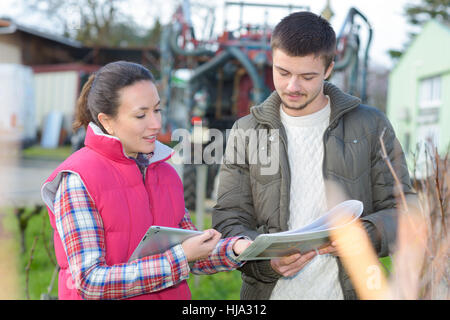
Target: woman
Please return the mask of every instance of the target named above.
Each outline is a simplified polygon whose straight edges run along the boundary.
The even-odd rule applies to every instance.
[[[54,229],[54,240],[56,256],[60,267],[59,280],[59,299],[190,299],[190,292],[186,282],[189,272],[204,274],[234,269],[240,265],[235,259],[252,241],[237,237],[220,240],[220,233],[212,229],[171,248],[165,252],[128,262],[129,258],[149,226],[154,225],[191,229],[195,228],[184,205],[183,187],[175,170],[165,161],[171,157],[172,149],[155,140],[161,128],[161,113],[159,96],[151,73],[141,65],[120,61],[103,66],[96,74],[92,75],[84,86],[78,101],[74,129],[84,126],[86,130],[85,147],[74,153],[56,169],[43,185],[42,196],[48,208],[51,224]]]

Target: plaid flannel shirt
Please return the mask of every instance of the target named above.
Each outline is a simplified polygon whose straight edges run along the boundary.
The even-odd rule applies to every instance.
[[[181,245],[177,245],[162,253],[142,258],[131,262],[113,265],[107,265],[105,259],[105,243],[102,219],[93,202],[78,175],[71,173],[64,173],[54,201],[54,212],[56,220],[56,226],[68,259],[69,268],[79,294],[85,299],[121,299],[157,291],[170,287],[188,278],[190,271],[195,274],[210,274],[222,271],[229,271],[241,266],[243,264],[236,261],[236,257],[232,249],[233,245],[240,237],[221,239],[209,257],[189,265]],[[186,209],[186,214],[182,220],[179,227],[185,229],[197,230]]]

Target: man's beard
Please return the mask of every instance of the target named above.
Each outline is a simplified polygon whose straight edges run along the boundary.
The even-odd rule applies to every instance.
[[[294,106],[289,104],[284,101],[284,99],[281,99],[282,101],[283,106],[288,109],[295,110],[302,110],[304,109],[309,105],[310,101],[307,101],[307,102],[303,104],[298,106]]]
[[[318,95],[319,95],[320,91],[318,91],[313,97],[309,99],[304,103],[300,105],[294,105],[287,103],[281,96],[280,98],[285,108],[293,110],[297,110],[297,111],[305,109],[311,102],[315,100]],[[301,94],[300,94],[298,95],[303,95]]]

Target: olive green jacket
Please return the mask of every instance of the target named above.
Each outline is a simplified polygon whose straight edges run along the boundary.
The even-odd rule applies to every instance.
[[[333,184],[339,185],[347,199],[356,199],[363,202],[364,210],[361,219],[368,232],[376,251],[380,257],[389,255],[395,245],[397,225],[396,199],[394,195],[394,180],[386,163],[380,153],[381,148],[379,138],[384,128],[386,128],[383,140],[390,160],[402,184],[404,192],[410,204],[417,205],[417,198],[412,189],[403,151],[388,120],[383,113],[374,108],[361,104],[359,99],[343,92],[331,83],[324,82],[324,93],[330,97],[331,112],[329,125],[324,134],[323,140],[324,146],[323,175],[327,183],[326,188]],[[213,212],[213,228],[217,229],[225,237],[244,235],[254,239],[258,234],[279,232],[288,230],[290,192],[290,173],[286,132],[280,120],[279,110],[281,101],[277,93],[273,92],[263,103],[252,108],[250,114],[236,121],[228,141],[223,163],[220,170],[219,178],[218,199]],[[276,282],[281,276],[272,269],[269,260],[247,262],[241,269],[243,282],[241,290],[241,299],[269,299]],[[279,166],[275,173],[268,175],[260,170],[265,165],[259,161],[250,161],[251,153],[265,145],[271,161],[278,160]],[[245,136],[249,129],[274,129],[272,136],[280,140],[278,150],[265,143],[256,142]],[[356,299],[357,297],[349,278],[338,258],[339,278],[345,299]],[[333,191],[326,189],[329,208],[333,206]]]

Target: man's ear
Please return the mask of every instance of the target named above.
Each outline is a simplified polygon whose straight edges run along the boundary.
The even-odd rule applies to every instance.
[[[100,123],[107,132],[110,135],[114,135],[114,132],[111,123],[112,122],[110,117],[107,115],[103,113],[99,113],[97,117]]]
[[[328,67],[325,73],[325,77],[324,78],[325,80],[328,79],[331,74],[335,64],[333,60]]]

